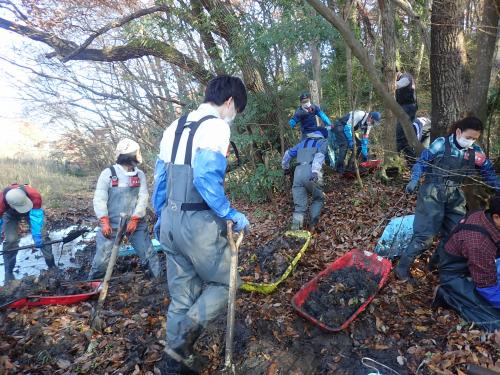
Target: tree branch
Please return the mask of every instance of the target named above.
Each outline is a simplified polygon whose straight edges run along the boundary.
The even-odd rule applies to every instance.
[[[413,9],[412,5],[408,1],[404,0],[390,0],[401,9],[411,18],[416,22],[421,32],[423,41],[427,53],[430,57],[430,37],[429,32],[419,16]]]
[[[102,49],[85,49],[72,56],[69,60],[76,60],[110,62],[124,61],[150,55],[158,57],[171,64],[175,65],[194,76],[200,83],[207,84],[210,79],[214,77],[214,74],[205,68],[195,60],[179,51],[173,46],[162,41],[151,39],[142,39],[144,40],[133,41],[125,45],[113,47],[105,47]],[[56,56],[67,56],[77,49],[78,45],[74,42],[63,39],[55,35],[31,27],[18,24],[0,17],[0,27],[18,34],[43,43],[54,49],[56,51],[46,55],[47,58],[52,58]]]
[[[140,10],[122,18],[118,20],[113,21],[102,27],[95,32],[87,38],[85,42],[65,57],[63,58],[62,63],[66,62],[89,46],[97,37],[101,35],[114,28],[118,28],[131,21],[138,18],[157,12],[162,11],[166,12],[170,10],[169,6],[163,5],[159,5]]]
[[[418,142],[409,117],[399,104],[396,101],[393,95],[387,91],[384,85],[379,78],[377,71],[370,59],[365,49],[356,38],[346,22],[323,4],[320,0],[306,0],[317,12],[338,30],[347,44],[366,71],[370,79],[377,94],[381,96],[386,107],[391,110],[401,123],[406,137],[410,144],[416,151],[419,154],[422,149],[422,145]]]

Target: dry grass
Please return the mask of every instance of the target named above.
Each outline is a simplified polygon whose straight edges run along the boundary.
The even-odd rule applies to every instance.
[[[3,189],[10,184],[15,183],[25,183],[29,184],[39,191],[42,195],[44,207],[51,208],[64,208],[66,201],[76,196],[87,196],[91,199],[94,186],[93,182],[94,176],[89,177],[79,176],[65,172],[63,167],[58,165],[54,162],[38,160],[0,159],[0,189]]]

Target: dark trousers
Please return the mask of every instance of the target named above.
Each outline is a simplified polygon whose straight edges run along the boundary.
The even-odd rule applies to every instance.
[[[398,120],[396,127],[396,137],[397,149],[398,153],[402,151],[405,155],[409,161],[414,161],[416,157],[415,151],[409,144],[405,134],[404,133],[403,128],[400,122]],[[415,104],[406,104],[401,106],[408,115],[412,123],[416,119],[417,105]]]

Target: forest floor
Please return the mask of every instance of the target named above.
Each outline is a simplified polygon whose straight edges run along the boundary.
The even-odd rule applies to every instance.
[[[347,329],[336,333],[326,333],[297,315],[291,305],[291,298],[302,286],[330,263],[351,249],[372,250],[390,217],[413,213],[416,196],[403,195],[404,183],[398,180],[386,186],[371,176],[365,179],[365,188],[360,189],[350,180],[329,174],[325,182],[325,205],[310,246],[292,274],[270,295],[238,291],[236,308],[235,359],[238,374],[265,375],[292,374],[366,374],[379,371],[383,374],[465,374],[466,364],[477,364],[500,372],[500,332],[488,333],[462,320],[455,312],[441,308],[431,309],[434,288],[438,285],[437,275],[426,272],[426,257],[419,260],[413,270],[417,284],[398,283],[392,275],[372,302]],[[48,306],[17,310],[9,309],[0,310],[0,374],[160,374],[165,336],[165,313],[168,307],[169,297],[165,279],[153,281],[146,278],[135,257],[119,258],[105,305],[104,318],[107,327],[100,333],[90,328],[90,320],[96,299],[70,306]],[[241,251],[257,248],[285,232],[290,222],[292,207],[291,195],[283,195],[270,204],[252,204],[237,202],[235,207],[248,214],[253,232],[244,238]],[[206,329],[194,347],[208,362],[203,374],[217,373],[223,366],[226,317],[224,313]],[[92,217],[91,202],[87,197],[77,197],[68,201],[63,209],[48,210],[48,221],[52,227],[63,227],[88,221]],[[81,268],[64,271],[64,280],[78,280],[86,277],[96,245],[91,242],[76,258]]]

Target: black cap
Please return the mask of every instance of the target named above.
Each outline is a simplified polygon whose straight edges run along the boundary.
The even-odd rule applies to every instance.
[[[500,215],[500,196],[496,195],[491,198],[489,203],[489,207],[488,211],[492,214],[495,214]]]
[[[300,101],[307,100],[305,99],[310,99],[310,94],[307,92],[303,92],[300,96]]]

